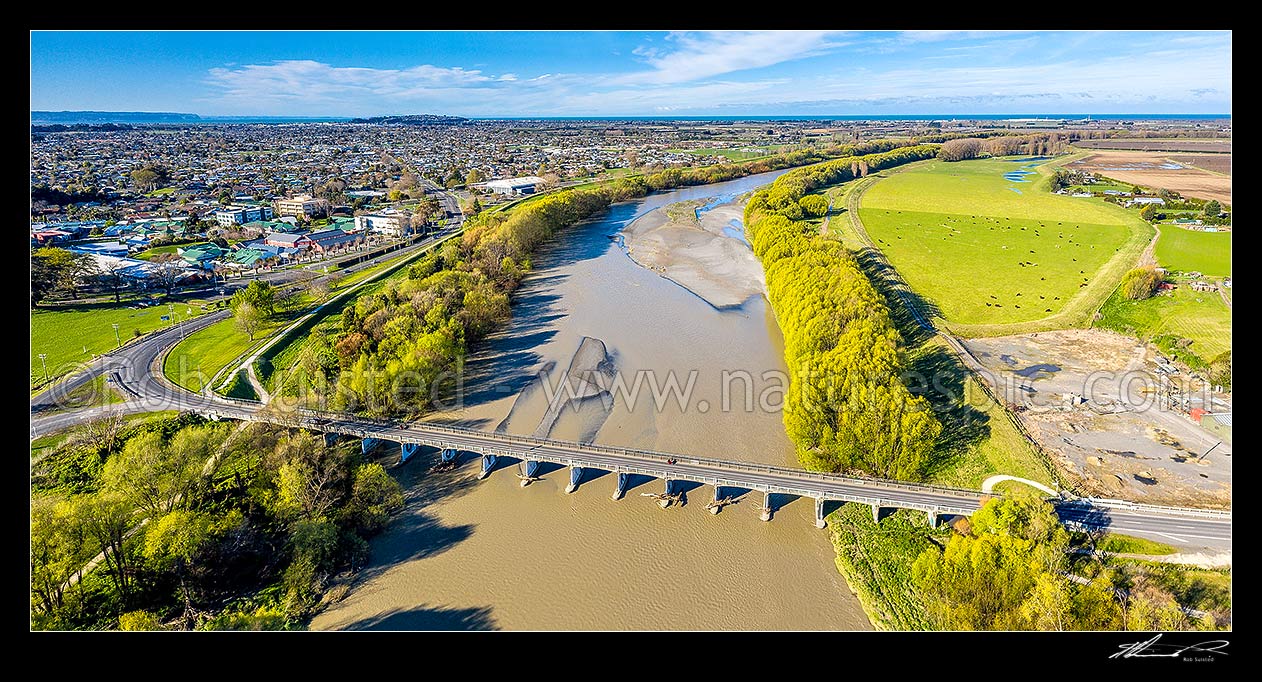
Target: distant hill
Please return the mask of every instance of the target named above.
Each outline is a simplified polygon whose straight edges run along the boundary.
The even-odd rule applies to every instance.
[[[426,126],[459,125],[467,123],[469,119],[456,116],[418,114],[412,115],[383,116],[351,119],[350,123],[379,124],[392,124]]]
[[[114,123],[194,123],[202,120],[199,115],[187,113],[159,112],[116,112],[94,111],[31,111],[31,121],[33,125],[43,124]]]

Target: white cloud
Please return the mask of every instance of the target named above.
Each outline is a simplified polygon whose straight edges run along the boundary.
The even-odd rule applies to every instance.
[[[842,45],[835,35],[819,32],[675,33],[638,51],[638,63],[649,66],[633,73],[490,73],[477,69],[426,65],[397,69],[337,66],[305,59],[213,68],[206,78],[216,113],[291,113],[337,115],[367,115],[413,111],[470,115],[631,115],[657,112],[834,113],[948,111],[1103,111],[1102,105],[1137,105],[1130,111],[1154,111],[1153,98],[1170,103],[1165,110],[1199,111],[1231,108],[1231,39],[1176,46],[1160,41],[1114,52],[1071,49],[1058,54],[1033,50],[1032,36],[982,41],[1003,44],[977,53],[970,51],[953,60],[935,60],[948,46],[932,45],[907,58],[859,59],[853,53],[864,48],[858,44],[805,75],[788,69],[753,73],[752,69],[837,50]]]
[[[990,38],[1021,34],[1030,31],[1010,30],[910,30],[901,32],[900,36],[904,41],[913,42],[937,42],[941,41]]]
[[[206,82],[220,89],[223,99],[242,101],[308,101],[315,102],[350,96],[394,98],[420,96],[430,90],[486,87],[498,80],[477,70],[421,65],[405,69],[382,69],[358,67],[338,67],[310,60],[288,60],[265,64],[212,68]],[[498,79],[511,82],[516,76],[506,74]]]
[[[714,31],[710,32],[682,32],[669,34],[666,39],[677,44],[677,48],[641,46],[632,51],[654,68],[617,77],[617,82],[629,84],[668,84],[688,82],[734,72],[763,67],[827,53],[845,44],[831,39],[841,34],[836,31]]]

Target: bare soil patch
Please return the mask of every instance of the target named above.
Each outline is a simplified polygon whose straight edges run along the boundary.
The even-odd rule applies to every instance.
[[[1232,139],[1199,139],[1193,140],[1171,139],[1110,139],[1108,140],[1084,140],[1075,142],[1074,146],[1091,149],[1114,149],[1148,151],[1214,152],[1222,152],[1231,153]]]
[[[1169,158],[1179,164],[1193,166],[1204,170],[1231,175],[1232,158],[1230,154],[1184,154],[1170,155]]]
[[[1221,508],[1230,508],[1232,471],[1231,446],[1205,430],[1163,400],[1155,353],[1133,338],[1102,330],[1066,330],[1013,336],[964,340],[966,346],[988,370],[982,375],[1005,401],[1014,406],[1032,437],[1049,453],[1059,469],[1088,494],[1148,503]]]
[[[1119,181],[1149,187],[1162,188],[1190,196],[1206,199],[1214,199],[1226,204],[1231,204],[1231,178],[1179,163],[1171,159],[1170,155],[1157,152],[1127,151],[1109,151],[1095,153],[1069,164],[1069,168],[1100,174]]]

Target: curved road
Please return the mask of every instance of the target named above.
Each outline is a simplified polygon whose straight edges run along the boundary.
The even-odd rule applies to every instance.
[[[181,338],[176,327],[139,339],[63,385],[78,384],[106,370],[117,387],[133,397],[125,403],[108,407],[47,414],[49,390],[32,403],[31,438],[69,427],[107,412],[134,413],[162,410],[189,410],[219,417],[270,421],[358,437],[453,448],[464,451],[646,475],[831,500],[859,502],[878,507],[904,507],[944,514],[966,514],[980,506],[986,496],[984,492],[873,479],[859,479],[793,469],[508,435],[425,423],[397,424],[358,418],[350,415],[310,412],[285,418],[255,402],[230,400],[193,393],[166,380],[160,364],[165,352]],[[1170,540],[1189,546],[1221,548],[1231,547],[1231,513],[1137,505],[1119,500],[1052,499],[1064,523]],[[228,315],[224,310],[185,322],[186,331],[196,330]]]

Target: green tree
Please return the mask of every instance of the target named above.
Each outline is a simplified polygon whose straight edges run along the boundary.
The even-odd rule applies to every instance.
[[[262,315],[255,306],[249,303],[241,303],[233,309],[234,323],[236,329],[242,333],[246,334],[252,343],[254,337],[262,323]]]
[[[1143,300],[1152,296],[1157,290],[1162,280],[1161,276],[1153,266],[1140,267],[1129,271],[1124,275],[1121,286],[1123,295],[1130,300]]]
[[[73,498],[74,513],[93,549],[102,555],[104,567],[123,606],[130,604],[133,584],[132,555],[125,542],[137,521],[131,503],[120,495],[109,491],[94,494],[82,495]]]
[[[386,524],[390,515],[403,507],[402,486],[377,463],[370,463],[358,467],[355,472],[350,502],[347,508],[346,514],[351,526],[364,535],[371,535],[381,530]]]
[[[323,441],[307,433],[288,436],[278,447],[283,463],[279,472],[278,492],[279,512],[285,515],[307,520],[314,520],[326,517],[341,502],[346,491],[345,485],[347,476],[345,457],[339,450],[325,446]]]
[[[274,287],[268,282],[256,279],[251,281],[246,287],[235,292],[229,301],[229,307],[235,311],[238,306],[245,303],[252,305],[264,319],[268,319],[275,313],[275,302],[276,292]]]
[[[828,207],[828,202],[823,196],[815,194],[802,197],[798,202],[804,214],[809,217],[821,217],[827,213]]]
[[[210,544],[215,535],[216,527],[214,519],[208,514],[184,510],[175,510],[160,517],[146,526],[142,554],[155,569],[173,572],[177,580],[184,607],[184,617],[188,618],[192,613],[193,591],[190,579],[190,571],[206,546]]]
[[[32,307],[54,293],[73,294],[79,282],[95,273],[95,260],[87,254],[78,254],[65,249],[50,247],[45,247],[32,251],[31,256],[30,268]]]
[[[1210,200],[1203,205],[1203,215],[1210,217],[1217,217],[1222,211],[1222,206],[1217,200]]]
[[[38,496],[31,499],[30,554],[31,588],[34,603],[48,615],[54,617],[64,608],[64,587],[73,574],[79,570],[87,560],[85,548],[88,541],[80,518],[75,515],[73,505],[62,498],[54,496]]]
[[[1140,213],[1140,218],[1148,222],[1154,222],[1159,219],[1159,214],[1156,205],[1152,204],[1145,204]]]
[[[164,442],[161,432],[145,431],[128,440],[122,451],[107,461],[103,475],[105,487],[123,497],[148,516],[155,517],[168,513],[181,506],[187,508],[202,479],[202,472],[224,439],[225,426],[188,426],[175,434],[168,443]]]
[[[468,171],[465,178],[465,182],[467,186],[482,182],[486,179],[481,171],[475,168],[473,168]]]
[[[124,631],[156,631],[165,630],[157,616],[150,612],[142,610],[137,610],[124,613],[119,616],[119,630]]]

